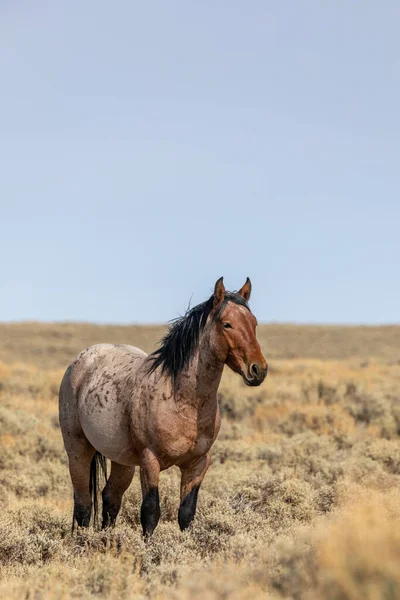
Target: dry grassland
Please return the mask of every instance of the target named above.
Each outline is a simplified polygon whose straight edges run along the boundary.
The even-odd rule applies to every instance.
[[[72,506],[71,486],[58,421],[57,390],[64,368],[75,352],[96,341],[127,342],[151,351],[163,328],[25,324],[0,326],[0,598],[85,598],[252,599],[369,600],[400,599],[400,327],[360,328],[261,326],[259,336],[271,368],[266,384],[255,389],[245,387],[238,377],[226,371],[219,391],[224,423],[213,451],[213,461],[200,492],[198,514],[192,528],[181,534],[177,522],[179,471],[173,468],[161,475],[160,487],[162,519],[150,543],[144,544],[139,524],[140,492],[137,475],[127,494],[116,529],[105,532],[89,530],[71,536]]]

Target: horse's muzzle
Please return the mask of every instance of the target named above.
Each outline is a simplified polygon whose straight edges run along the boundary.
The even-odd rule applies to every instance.
[[[242,376],[244,381],[246,385],[251,386],[258,386],[264,381],[267,376],[268,370],[268,364],[262,367],[254,363],[250,365],[247,374],[242,371]]]

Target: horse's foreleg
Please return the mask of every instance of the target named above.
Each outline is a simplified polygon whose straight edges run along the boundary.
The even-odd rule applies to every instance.
[[[182,475],[181,480],[181,501],[178,514],[178,520],[180,528],[182,531],[188,527],[193,520],[196,512],[197,500],[199,489],[210,463],[210,455],[206,454],[197,459],[184,467],[181,467],[181,471]]]
[[[144,536],[147,537],[151,535],[156,527],[160,517],[159,495],[158,488],[160,465],[154,454],[148,449],[143,451],[140,470],[142,493],[141,522]]]
[[[120,509],[123,495],[131,483],[134,475],[135,467],[124,466],[114,462],[111,462],[111,472],[106,485],[102,493],[103,504],[102,513],[102,529],[114,525]]]

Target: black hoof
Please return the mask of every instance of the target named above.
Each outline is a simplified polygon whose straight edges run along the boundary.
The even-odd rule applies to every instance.
[[[193,520],[196,512],[197,501],[199,489],[199,486],[195,486],[191,491],[184,499],[181,504],[179,509],[178,516],[178,521],[181,531],[185,530],[189,526]]]
[[[158,523],[160,517],[159,496],[158,488],[152,488],[147,493],[144,498],[142,503],[141,510],[141,522],[143,530],[143,535],[145,539],[148,539],[152,534]]]

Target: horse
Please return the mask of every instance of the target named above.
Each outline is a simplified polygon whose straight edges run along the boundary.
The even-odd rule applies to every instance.
[[[107,458],[111,461],[111,472],[102,491],[102,528],[113,526],[120,510],[123,495],[132,481],[136,466],[140,467],[142,498],[140,517],[144,538],[152,536],[160,517],[159,494],[159,473],[175,464],[181,470],[180,501],[178,523],[183,532],[195,518],[199,490],[210,463],[210,450],[219,432],[221,421],[217,392],[225,364],[241,376],[247,386],[259,386],[267,376],[268,366],[256,337],[257,322],[248,305],[252,287],[249,277],[238,292],[226,291],[222,277],[216,282],[212,296],[172,322],[158,349],[149,355],[134,346],[117,344],[99,344],[86,348],[70,363],[61,382],[59,396],[59,419],[74,492],[73,526],[88,527],[93,515],[96,520],[99,467],[105,468]]]

